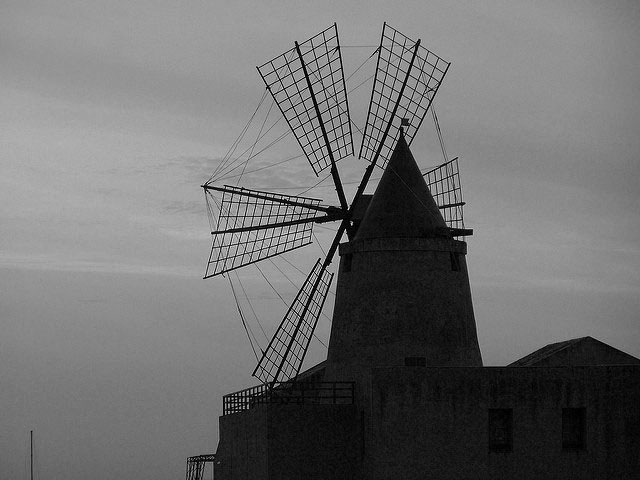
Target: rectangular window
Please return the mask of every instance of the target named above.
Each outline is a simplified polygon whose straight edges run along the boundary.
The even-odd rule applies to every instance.
[[[513,438],[512,433],[512,417],[513,419],[512,409],[498,408],[488,410],[488,423],[489,445],[489,450],[497,452],[508,452],[512,451]]]
[[[349,272],[351,271],[352,263],[352,255],[350,252],[349,254],[345,254],[343,258],[344,258],[343,267],[343,272]]]
[[[451,270],[454,271],[459,271],[461,270],[459,253],[451,252],[450,251]]]
[[[405,366],[414,367],[426,367],[426,357],[405,357]]]
[[[562,448],[565,450],[577,450],[584,449],[586,445],[586,415],[585,408],[562,408]]]

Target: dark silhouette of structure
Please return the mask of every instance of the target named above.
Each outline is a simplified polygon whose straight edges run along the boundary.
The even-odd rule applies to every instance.
[[[551,344],[505,367],[482,367],[466,263],[468,229],[463,225],[457,173],[450,175],[451,161],[423,176],[407,144],[424,118],[449,64],[385,24],[361,155],[370,161],[351,206],[346,203],[335,162],[349,153],[348,109],[341,68],[332,63],[339,55],[335,26],[258,68],[315,171],[330,167],[341,206],[328,208],[313,199],[205,184],[206,193],[222,192],[223,196],[210,264],[212,276],[304,245],[313,222],[340,221],[338,232],[325,260],[316,263],[253,373],[263,384],[224,396],[218,448],[213,461],[216,479],[537,479],[541,478],[612,479],[640,478],[640,360],[589,337]],[[340,255],[334,312],[327,360],[301,373],[300,368],[332,278],[327,269],[335,252]],[[363,194],[372,170],[379,160],[386,168],[373,196]],[[196,456],[187,476],[196,479],[202,470]]]
[[[427,479],[538,479],[543,478],[600,479],[640,478],[640,360],[589,337],[549,345],[505,367],[482,367],[465,261],[466,243],[439,236],[437,227],[443,222],[405,142],[401,138],[353,240],[341,245],[335,310],[327,361],[270,391],[241,392],[224,397],[226,405],[242,405],[220,417],[220,441],[215,459],[215,479]],[[331,396],[333,385],[340,394]],[[353,381],[353,391],[344,387]]]

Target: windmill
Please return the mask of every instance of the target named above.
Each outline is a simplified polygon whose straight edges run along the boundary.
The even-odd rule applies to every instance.
[[[212,236],[212,248],[204,278],[223,274],[310,244],[314,224],[330,222],[338,226],[334,238],[324,258],[318,259],[292,302],[252,374],[266,385],[294,379],[299,373],[334,275],[328,270],[343,236],[352,239],[357,229],[354,214],[375,168],[385,168],[396,144],[402,136],[410,145],[423,122],[450,64],[437,55],[385,23],[377,51],[377,63],[363,136],[357,156],[368,163],[353,198],[348,202],[337,163],[355,154],[341,49],[335,24],[258,67],[258,71],[316,176],[329,169],[337,197],[337,205],[326,204],[316,198],[282,194],[208,182],[202,185],[206,196],[220,195],[219,210],[211,213],[217,220]],[[438,233],[449,238],[470,235],[471,231],[464,228],[457,159],[450,160],[423,175],[448,226]]]

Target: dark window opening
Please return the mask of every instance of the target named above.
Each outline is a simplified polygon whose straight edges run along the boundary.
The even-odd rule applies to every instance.
[[[344,255],[343,268],[343,272],[349,272],[351,271],[352,263],[352,254],[348,254]]]
[[[513,413],[512,409],[498,408],[500,409],[488,409],[488,416],[489,450],[496,452],[508,452],[512,451],[513,441],[512,423]]]
[[[586,445],[586,423],[585,421],[586,417],[585,408],[562,408],[562,448],[565,450],[577,450],[584,449]]]
[[[361,459],[364,458],[365,452],[365,420],[364,411],[360,411],[360,430],[361,442],[360,455]]]
[[[426,367],[426,357],[405,357],[405,366],[412,367]]]
[[[459,271],[461,270],[459,253],[451,252],[450,251],[451,270],[454,271]]]

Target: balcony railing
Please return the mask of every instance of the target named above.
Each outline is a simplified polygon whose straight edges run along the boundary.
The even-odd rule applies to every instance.
[[[223,396],[223,416],[251,409],[255,406],[261,404],[353,404],[354,398],[354,382],[297,382],[291,381],[271,384],[263,384]]]

